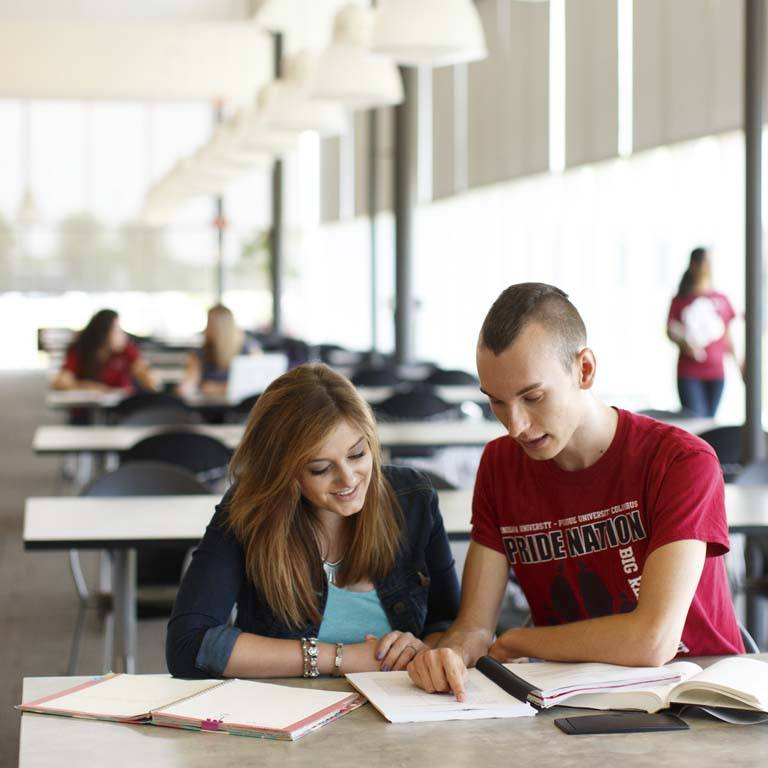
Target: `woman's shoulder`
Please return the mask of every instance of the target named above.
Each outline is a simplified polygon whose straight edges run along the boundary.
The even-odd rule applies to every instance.
[[[414,468],[400,465],[382,465],[382,473],[398,496],[402,496],[414,493],[430,493],[435,490],[432,482],[426,474]]]

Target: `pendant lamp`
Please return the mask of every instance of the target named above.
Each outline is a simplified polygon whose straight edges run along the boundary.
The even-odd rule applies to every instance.
[[[481,20],[472,0],[380,0],[376,9],[372,40],[372,51],[390,57],[400,65],[438,67],[474,61],[486,58],[487,52]]]

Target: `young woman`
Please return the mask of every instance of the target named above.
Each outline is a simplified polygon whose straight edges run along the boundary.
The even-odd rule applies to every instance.
[[[155,391],[157,386],[148,365],[141,357],[138,348],[129,341],[119,322],[118,314],[114,310],[104,309],[96,313],[70,346],[62,368],[52,382],[53,389],[89,389],[107,391],[114,389],[132,390],[136,381],[145,390]]]
[[[256,402],[230,468],[234,484],[219,505],[183,579],[168,627],[166,653],[170,673],[182,677],[257,677],[341,674],[352,671],[404,669],[419,650],[434,644],[457,613],[460,590],[435,491],[425,476],[407,467],[382,467],[376,430],[370,410],[349,381],[323,364],[304,364],[278,377]],[[234,626],[227,623],[236,605]]]
[[[178,389],[183,395],[198,391],[210,395],[225,395],[231,361],[235,356],[252,351],[250,345],[246,346],[243,332],[237,327],[232,311],[221,303],[209,308],[202,349],[188,354],[184,378]]]
[[[712,289],[711,266],[707,249],[695,248],[690,255],[689,265],[682,277],[677,294],[673,299],[669,310],[667,332],[669,337],[679,348],[677,372],[679,395],[682,407],[692,415],[706,417],[714,417],[724,388],[724,357],[726,353],[734,354],[728,326],[735,315],[727,296]]]

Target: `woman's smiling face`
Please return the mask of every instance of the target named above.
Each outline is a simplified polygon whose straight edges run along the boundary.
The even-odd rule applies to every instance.
[[[300,472],[299,481],[302,494],[314,509],[330,511],[343,517],[348,517],[357,513],[362,509],[372,474],[372,454],[362,430],[342,420]]]

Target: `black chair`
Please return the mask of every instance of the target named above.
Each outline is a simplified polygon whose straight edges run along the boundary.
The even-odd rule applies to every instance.
[[[447,419],[451,420],[460,418],[461,414],[459,405],[446,402],[430,389],[419,387],[395,393],[374,406],[374,411],[378,419],[388,421],[425,421],[439,419]]]
[[[433,386],[479,386],[479,381],[477,377],[463,370],[450,370],[437,368],[428,376],[424,379],[424,383]]]
[[[723,471],[725,482],[733,482],[743,468],[742,461],[742,440],[743,428],[739,426],[722,426],[700,433],[699,437],[712,446],[717,456]]]
[[[399,377],[391,367],[361,367],[357,369],[351,378],[352,383],[356,386],[363,387],[395,387],[402,383]]]
[[[258,393],[245,398],[237,404],[229,408],[225,416],[225,422],[230,423],[242,423],[246,421],[252,409],[259,397]]]
[[[197,481],[206,484],[210,490],[216,490],[216,484],[226,476],[227,469],[232,453],[230,449],[219,440],[209,435],[190,431],[168,431],[150,436],[140,441],[121,455],[121,464],[136,462],[162,462],[186,469],[193,474]]]
[[[432,470],[422,467],[418,467],[418,471],[427,476],[435,489],[438,490],[457,490],[458,486],[452,483],[440,474]]]
[[[170,424],[175,425],[200,423],[200,415],[175,396],[165,393],[138,393],[125,398],[112,409],[111,414],[112,423],[137,426]]]
[[[744,549],[746,579],[743,586],[746,599],[746,615],[747,627],[754,635],[752,642],[762,646],[766,641],[764,629],[765,615],[765,601],[768,597],[768,536],[750,535],[745,536]],[[768,485],[768,462],[758,462],[748,466],[741,471],[734,481],[734,485]]]
[[[209,494],[209,489],[201,483],[187,470],[167,463],[149,462],[131,462],[97,478],[83,489],[80,495],[91,497],[106,497],[170,495],[190,495]],[[137,552],[137,584],[143,587],[160,587],[163,592],[175,591],[178,586],[188,549],[184,547],[163,546]],[[79,591],[81,601],[68,666],[68,674],[75,673],[80,644],[89,597],[87,590]],[[173,600],[151,601],[151,610],[147,610],[147,603],[139,603],[140,615],[169,615]],[[103,598],[96,603],[100,613],[111,614],[111,604],[105,605]],[[105,651],[105,664],[112,654]]]

